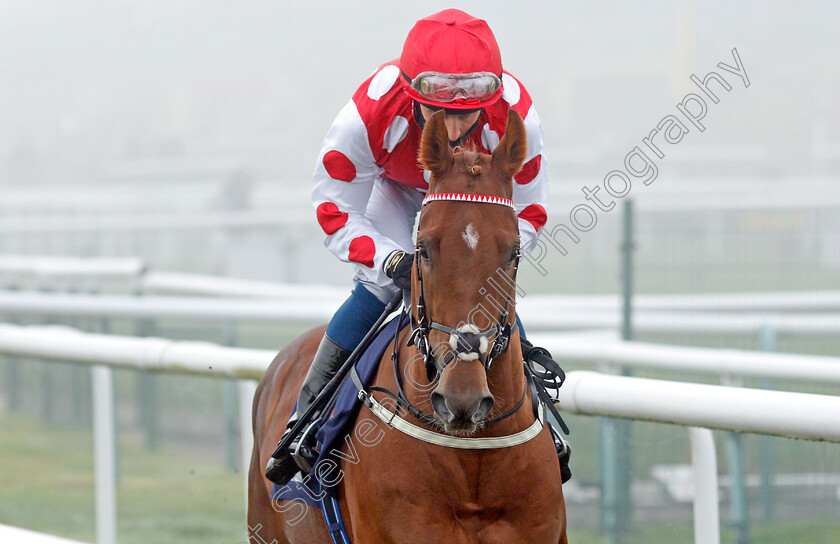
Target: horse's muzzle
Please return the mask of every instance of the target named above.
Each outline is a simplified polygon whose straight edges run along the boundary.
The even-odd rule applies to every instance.
[[[443,426],[445,431],[455,434],[471,434],[479,428],[480,424],[492,410],[494,403],[494,399],[489,393],[478,395],[451,395],[447,396],[435,390],[430,397],[434,411],[435,417]]]

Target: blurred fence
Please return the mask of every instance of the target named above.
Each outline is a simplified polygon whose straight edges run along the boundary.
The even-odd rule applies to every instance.
[[[275,281],[335,283],[336,259],[323,248],[323,232],[319,229],[309,202],[310,182],[284,183],[273,179],[255,182],[242,198],[229,198],[225,184],[176,182],[150,184],[141,192],[124,185],[75,188],[70,196],[65,188],[43,188],[36,195],[10,191],[0,207],[0,253],[72,255],[92,257],[127,257],[142,254],[153,269],[188,271]],[[670,179],[663,177],[633,193],[637,208],[636,235],[636,282],[638,292],[703,293],[753,291],[840,289],[840,200],[831,177],[800,178]],[[549,274],[541,275],[525,261],[520,284],[527,293],[608,293],[617,291],[617,245],[622,227],[616,211],[598,212],[597,224],[588,232],[580,233],[580,243],[569,243],[567,256],[555,251],[541,263]],[[587,202],[581,190],[596,180],[571,179],[552,185],[548,225],[569,224],[569,212],[578,204]]]
[[[326,286],[300,286],[238,280],[191,274],[170,274],[132,265],[123,267],[126,277],[120,287],[144,296],[18,291],[0,292],[0,315],[25,323],[67,323],[93,330],[144,336],[157,335],[206,339],[230,345],[262,345],[277,348],[308,324],[326,321],[344,298],[345,289]],[[535,341],[550,348],[567,369],[587,368],[616,372],[635,367],[634,373],[665,379],[701,381],[713,371],[713,381],[838,394],[830,385],[832,362],[823,357],[680,348],[617,342],[619,297],[608,295],[576,296],[528,294],[517,305]],[[644,294],[634,297],[634,323],[637,335],[660,341],[705,344],[712,338],[744,347],[774,351],[779,343],[816,339],[821,353],[840,355],[836,342],[838,327],[837,291],[805,291],[793,293]],[[748,520],[769,519],[781,512],[795,520],[821,510],[813,504],[822,497],[840,471],[825,453],[805,466],[791,469],[790,448],[767,437],[756,452],[751,442],[735,435],[726,436],[727,454],[720,462],[731,475],[722,479],[723,502],[731,505],[728,520],[749,535]],[[148,448],[157,449],[162,439],[171,443],[188,437],[197,444],[224,444],[224,460],[230,469],[238,465],[240,426],[237,411],[237,386],[230,380],[172,395],[172,385],[160,387],[161,377],[141,371],[118,380],[122,426],[142,428]],[[41,397],[43,405],[35,410],[52,422],[68,403],[78,422],[90,421],[91,408],[84,405],[90,394],[84,378],[70,369],[63,371],[46,364],[33,376],[31,365],[6,360],[7,405],[15,410],[25,409],[20,392],[29,390],[28,402]],[[646,459],[641,470],[634,468],[633,499],[637,524],[662,523],[644,504],[663,504],[659,492],[645,491],[644,471],[667,490],[679,513],[682,503],[673,479],[680,477],[682,466],[671,454],[656,460],[662,454],[649,451],[655,443],[686,440],[666,431],[643,430],[657,427],[637,422],[632,436],[616,435],[622,447]],[[115,273],[98,278],[95,265],[70,262],[66,269],[59,260],[32,261],[27,279],[26,260],[19,257],[4,275],[0,266],[0,282],[31,288],[50,284],[54,290],[101,292],[114,289]],[[584,525],[598,525],[591,514],[592,502],[581,498],[598,492],[607,475],[589,461],[577,466],[569,497],[570,509]],[[588,443],[592,425],[582,420],[573,427],[576,450],[598,451],[597,445]],[[803,384],[796,374],[813,367],[819,381],[818,385]],[[183,417],[191,404],[203,412],[185,431]],[[797,512],[789,512],[790,488],[806,494],[807,500],[796,501]],[[154,292],[187,293],[190,297],[157,296]],[[831,512],[840,496],[822,504]],[[136,411],[125,403],[132,398],[137,402]],[[542,331],[570,330],[561,336]],[[205,299],[194,295],[209,295],[222,298]],[[682,364],[663,366],[672,361]]]
[[[92,376],[95,408],[94,429],[97,543],[104,544],[116,543],[116,450],[113,381],[111,367],[220,376],[257,377],[270,362],[273,352],[229,348],[207,344],[180,343],[154,338],[143,339],[85,334],[71,329],[51,327],[22,327],[6,325],[0,327],[0,352],[13,356],[93,365]],[[618,417],[839,442],[840,434],[835,423],[835,414],[840,412],[840,397],[740,389],[715,386],[608,376],[592,373],[570,372],[558,400],[558,406],[572,413]],[[697,542],[719,542],[717,485],[707,485],[710,478],[716,481],[717,473],[711,435],[693,435],[695,455],[705,448],[706,452],[693,462],[706,464],[696,470],[692,495],[695,499],[695,534]],[[240,383],[240,421],[243,429],[250,429],[251,401],[254,391],[254,382],[243,379]],[[243,431],[241,453],[246,475],[252,436]],[[769,410],[779,410],[775,418],[761,417]],[[570,500],[574,500],[574,490],[570,489]]]
[[[26,202],[12,198],[0,221],[0,251],[21,254],[68,254],[128,258],[143,254],[146,271],[136,280],[31,277],[4,284],[26,290],[155,295],[160,294],[261,298],[308,300],[323,312],[309,321],[230,321],[207,319],[83,316],[71,308],[87,304],[83,298],[67,298],[63,317],[48,313],[49,298],[41,313],[5,315],[23,323],[61,322],[90,330],[208,340],[225,344],[277,348],[315,321],[324,321],[343,298],[347,288],[325,288],[321,293],[274,285],[275,280],[331,283],[338,277],[336,260],[326,252],[307,200],[308,182],[294,190],[269,183],[255,183],[250,199],[230,204],[219,186],[150,187],[151,196],[133,200],[129,191],[91,190],[91,198],[49,198],[50,190]],[[637,204],[633,311],[635,339],[651,343],[839,356],[838,330],[840,288],[840,199],[834,179],[711,179],[673,180],[663,178],[633,194]],[[721,500],[731,511],[722,518],[737,527],[739,543],[751,538],[744,521],[804,520],[822,512],[840,518],[840,499],[833,479],[840,473],[840,456],[813,443],[795,449],[782,439],[725,436],[726,450],[718,462],[731,475],[721,480]],[[519,282],[525,293],[517,305],[529,332],[569,329],[605,345],[618,337],[620,301],[618,291],[619,248],[622,226],[617,212],[599,213],[597,226],[567,247],[568,255],[552,250],[541,263],[546,275],[524,260]],[[176,396],[166,378],[142,373],[117,379],[123,405],[118,418],[124,426],[142,428],[152,446],[156,436],[170,444],[187,438],[229,445],[236,437],[236,386],[218,383],[192,387]],[[617,446],[632,451],[634,524],[683,523],[687,512],[673,483],[684,468],[682,436],[653,423],[633,423],[632,433],[616,435]],[[70,369],[50,370],[18,365],[22,390],[36,391],[22,408],[57,420],[77,412],[90,415],[84,401],[61,399],[60,379],[74,385],[73,398],[86,398],[87,380]],[[568,212],[584,200],[580,188],[592,182],[568,180],[554,185],[548,224],[568,223]],[[837,394],[837,388],[827,383],[806,384],[781,377],[724,378],[723,383]],[[574,486],[584,495],[599,493],[603,478],[597,456],[576,459]],[[721,378],[695,369],[634,368],[636,376],[721,383]],[[569,352],[561,360],[566,369],[625,370],[627,366]],[[573,425],[575,451],[598,451],[598,430],[583,418]],[[223,282],[197,274],[166,275],[159,268],[272,280],[269,284]],[[571,501],[569,507],[581,525],[599,526],[590,504]],[[189,426],[183,426],[189,403],[201,407]],[[224,459],[233,467],[235,448],[225,445]],[[768,480],[777,492],[775,501],[765,499]],[[134,398],[143,400],[135,409],[125,405]],[[17,293],[16,304],[33,293]],[[674,503],[663,509],[663,496]]]

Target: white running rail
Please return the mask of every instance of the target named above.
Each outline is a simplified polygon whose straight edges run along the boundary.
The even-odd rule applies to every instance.
[[[250,407],[255,378],[267,367],[274,355],[272,351],[229,348],[211,344],[89,334],[62,327],[25,327],[4,324],[0,328],[0,354],[93,365],[93,391],[95,407],[95,456],[98,544],[114,544],[116,531],[114,479],[115,443],[113,420],[113,391],[110,385],[112,367],[145,369],[154,371],[240,377],[240,406],[243,429],[250,429]],[[836,442],[840,442],[840,428],[836,424],[836,414],[840,413],[840,397],[775,391],[757,390],[623,377],[576,371],[568,374],[557,403],[560,408],[573,413],[619,417],[695,427],[712,428]],[[695,467],[696,513],[704,523],[695,522],[696,542],[715,544],[719,543],[719,524],[709,527],[718,509],[717,486],[717,471],[709,452],[714,450],[710,430],[690,430],[694,461],[704,463]],[[242,453],[252,451],[251,434],[242,432]],[[249,455],[242,456],[246,476]]]
[[[0,542],[7,544],[88,544],[77,540],[73,540],[65,538],[11,526],[0,524]]]
[[[10,315],[121,318],[180,318],[206,322],[265,321],[271,322],[296,321],[325,322],[331,318],[343,299],[335,291],[315,289],[308,291],[302,289],[299,296],[280,299],[217,298],[72,294],[23,291],[0,291],[0,314]],[[763,327],[770,327],[780,334],[815,335],[840,335],[840,313],[781,314],[773,313],[733,313],[650,311],[638,311],[634,316],[634,330],[639,332],[662,333],[739,335],[756,333]],[[622,318],[617,312],[599,311],[558,310],[543,306],[531,308],[523,301],[518,307],[525,319],[525,326],[533,330],[618,329]]]
[[[730,349],[699,348],[613,340],[595,342],[555,333],[529,333],[529,339],[536,345],[545,347],[559,360],[576,360],[641,368],[653,368],[674,371],[688,371],[725,377],[730,376],[784,379],[803,382],[840,384],[840,357],[750,351]]]
[[[328,285],[292,284],[249,280],[241,278],[149,270],[143,260],[137,257],[119,258],[85,258],[66,256],[0,255],[0,279],[32,277],[43,280],[71,278],[135,280],[144,293],[185,293],[208,296],[281,298],[314,298],[340,304],[347,296],[348,287]],[[633,303],[636,312],[661,311],[702,312],[840,312],[840,290],[819,291],[743,292],[692,294],[687,293],[662,295],[646,294],[635,295]],[[585,295],[527,294],[518,300],[519,309],[526,314],[583,312],[601,314],[618,313],[622,304],[620,295]]]

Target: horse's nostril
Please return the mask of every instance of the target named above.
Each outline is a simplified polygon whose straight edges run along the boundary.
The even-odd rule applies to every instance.
[[[477,422],[483,420],[490,412],[494,405],[494,400],[492,396],[484,396],[479,403],[478,408],[472,417],[472,421]]]
[[[431,396],[431,400],[434,411],[441,417],[447,421],[451,421],[454,416],[446,405],[445,399],[443,395],[437,392],[433,392]]]

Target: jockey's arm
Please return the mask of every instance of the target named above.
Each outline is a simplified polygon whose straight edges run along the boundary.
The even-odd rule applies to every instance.
[[[523,254],[528,254],[535,244],[540,231],[547,221],[548,180],[546,163],[543,157],[543,129],[535,108],[532,104],[524,118],[528,142],[528,150],[523,168],[514,178],[513,191],[513,199],[517,207],[516,211],[519,219],[520,244]]]
[[[377,228],[365,215],[375,180],[381,175],[381,169],[376,163],[370,148],[366,127],[354,103],[351,99],[338,114],[326,136],[313,174],[314,184],[312,195],[312,203],[316,210],[318,221],[326,235],[325,246],[344,262],[354,262],[370,268],[372,272],[383,277],[383,281],[391,281],[384,277],[383,264],[387,257],[400,246]]]

